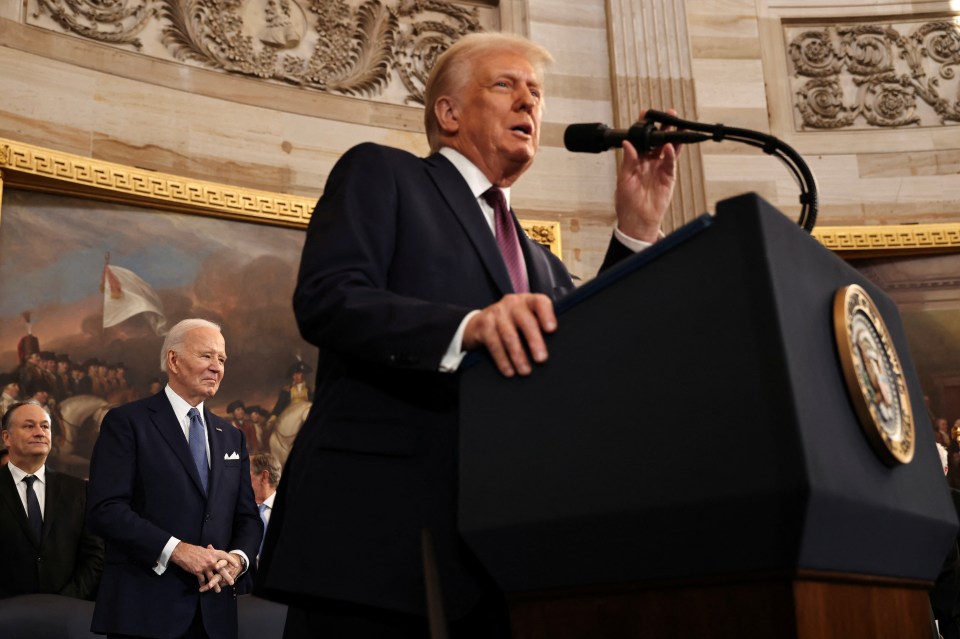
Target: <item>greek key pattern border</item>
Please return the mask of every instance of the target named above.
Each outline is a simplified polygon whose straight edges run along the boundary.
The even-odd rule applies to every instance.
[[[185,178],[82,157],[0,138],[0,170],[8,186],[89,196],[107,200],[128,202],[144,206],[177,210],[220,217],[249,220],[288,226],[306,226],[315,202],[308,198],[274,193]]]
[[[960,223],[875,226],[849,226],[821,227],[814,230],[813,236],[827,248],[840,253],[854,255],[861,253],[870,253],[890,251],[929,252],[942,252],[960,250]]]
[[[299,228],[306,228],[316,201],[312,198],[230,186],[218,183],[191,179],[88,158],[0,138],[0,185],[127,203],[140,206],[239,220]],[[562,257],[561,224],[557,221],[520,219],[521,226],[532,239],[546,246],[558,257]]]

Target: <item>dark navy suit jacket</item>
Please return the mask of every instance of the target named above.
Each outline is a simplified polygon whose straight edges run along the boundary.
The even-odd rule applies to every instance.
[[[8,466],[4,465],[0,467],[0,571],[0,598],[36,593],[58,594],[83,599],[91,599],[95,596],[103,563],[103,542],[85,526],[85,510],[87,494],[86,482],[78,478],[54,472],[48,466],[45,473],[46,490],[43,531],[39,545],[30,533],[24,508]]]
[[[284,470],[258,571],[256,593],[295,604],[311,597],[329,598],[418,614],[425,612],[420,530],[432,530],[447,610],[452,619],[473,607],[485,585],[483,575],[462,545],[457,532],[457,375],[438,373],[440,361],[465,314],[495,302],[512,291],[509,276],[487,222],[465,180],[449,160],[438,153],[423,160],[401,150],[366,143],[349,150],[334,167],[307,231],[293,305],[302,336],[320,349],[314,402]],[[517,225],[532,291],[557,298],[574,288],[566,268],[548,250],[527,238]]]
[[[106,539],[105,565],[92,624],[92,631],[151,637],[181,636],[193,620],[199,605],[207,635],[214,639],[237,637],[236,593],[233,587],[199,594],[198,578],[170,562],[162,576],[152,570],[170,536],[204,547],[210,544],[221,550],[243,550],[253,562],[263,532],[250,481],[247,446],[242,432],[205,410],[210,456],[209,498],[205,496],[182,429],[163,390],[157,395],[110,410],[105,416],[91,460],[88,518],[92,528]]]

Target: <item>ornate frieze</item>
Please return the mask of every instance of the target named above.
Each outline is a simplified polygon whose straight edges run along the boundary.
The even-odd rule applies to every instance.
[[[370,98],[402,104],[422,104],[425,78],[436,57],[461,35],[498,26],[495,7],[481,7],[438,0],[29,0],[32,6],[28,19],[31,24],[151,56],[224,72],[280,82],[329,93]]]
[[[876,22],[856,24],[830,24],[819,26],[784,24],[797,128],[816,129],[867,129],[880,127],[939,126],[951,121],[960,121],[959,83],[955,69],[960,62],[960,25],[950,19],[904,22]]]

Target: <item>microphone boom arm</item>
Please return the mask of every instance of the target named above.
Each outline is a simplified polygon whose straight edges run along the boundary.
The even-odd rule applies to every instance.
[[[801,213],[797,223],[808,232],[812,232],[816,222],[819,203],[819,198],[816,180],[809,167],[797,151],[776,137],[747,129],[728,127],[722,124],[707,124],[685,120],[661,111],[648,110],[645,115],[645,120],[675,127],[681,130],[696,131],[708,134],[713,141],[732,140],[760,148],[764,153],[775,156],[787,165],[801,189],[799,200],[801,204]]]

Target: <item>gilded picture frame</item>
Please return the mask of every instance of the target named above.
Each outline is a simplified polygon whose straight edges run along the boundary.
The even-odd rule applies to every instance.
[[[954,252],[960,250],[960,223],[933,223],[929,224],[848,226],[820,226],[814,229],[813,236],[827,248],[847,260],[914,255],[925,255]]]
[[[296,228],[306,228],[317,198],[276,193],[181,177],[88,158],[0,138],[0,196],[4,186],[75,196],[157,209]],[[521,226],[532,239],[546,246],[558,257],[562,257],[561,228],[557,221],[521,219]]]

